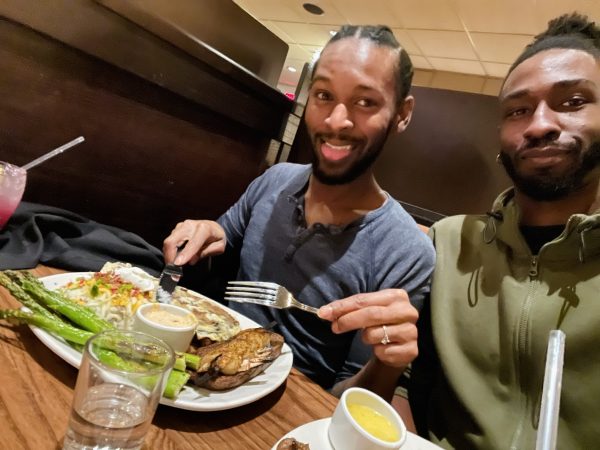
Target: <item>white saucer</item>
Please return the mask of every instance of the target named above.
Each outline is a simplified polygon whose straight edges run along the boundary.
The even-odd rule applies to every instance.
[[[332,418],[326,418],[304,424],[300,426],[288,433],[279,440],[271,450],[276,450],[277,446],[281,440],[292,437],[302,443],[310,445],[311,450],[333,450],[333,448],[330,444],[328,438],[328,428]]]
[[[304,424],[291,431],[284,436],[273,446],[271,450],[275,450],[281,440],[292,437],[298,441],[310,445],[310,450],[333,450],[328,438],[328,428],[332,418],[326,418]],[[414,434],[409,432],[406,441],[400,450],[440,450],[441,448],[434,444]]]

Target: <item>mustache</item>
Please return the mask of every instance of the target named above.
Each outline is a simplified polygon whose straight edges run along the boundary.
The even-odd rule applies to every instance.
[[[324,141],[330,140],[334,140],[347,141],[351,143],[361,142],[360,141],[360,139],[358,139],[352,136],[345,134],[341,133],[316,133],[314,137]]]
[[[541,138],[528,138],[517,148],[516,153],[518,154],[523,151],[538,148],[550,147],[558,149],[564,151],[577,151],[581,150],[583,144],[578,138],[573,141],[568,143],[562,142],[555,138],[547,137],[543,137]]]

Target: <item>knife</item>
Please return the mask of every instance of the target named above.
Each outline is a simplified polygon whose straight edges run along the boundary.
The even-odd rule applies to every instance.
[[[179,281],[183,274],[182,266],[176,265],[174,263],[166,264],[159,278],[158,287],[156,293],[156,298],[159,303],[171,303],[172,295]],[[178,255],[188,242],[186,240],[181,246],[177,247],[176,255],[174,260],[176,260]]]

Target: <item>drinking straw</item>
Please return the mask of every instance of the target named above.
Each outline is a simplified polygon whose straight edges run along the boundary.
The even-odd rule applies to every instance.
[[[30,162],[22,167],[23,170],[28,170],[46,161],[51,158],[84,141],[84,137],[81,136],[53,150]]]
[[[554,450],[556,447],[556,442],[560,402],[564,354],[565,334],[560,330],[551,330],[549,335],[541,406],[540,419],[537,433],[536,450]]]

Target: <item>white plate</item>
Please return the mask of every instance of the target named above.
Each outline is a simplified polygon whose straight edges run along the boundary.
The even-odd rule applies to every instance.
[[[273,391],[285,381],[292,367],[293,357],[289,346],[284,344],[281,355],[262,373],[239,387],[226,391],[213,391],[189,385],[185,386],[177,398],[173,400],[162,398],[160,403],[182,409],[197,411],[215,411],[228,409],[248,404],[265,396]],[[63,340],[54,336],[39,328],[31,326],[31,329],[44,345],[72,366],[78,368],[81,361],[81,353],[70,346]],[[54,289],[83,276],[91,276],[90,272],[74,272],[48,276],[39,279],[49,289]],[[248,318],[220,304],[219,305],[238,320],[242,329],[257,327],[259,325]]]
[[[312,450],[334,450],[329,441],[328,436],[328,428],[331,421],[331,417],[310,422],[298,427],[285,435],[273,446],[271,450],[275,450],[280,441],[286,438],[294,438],[298,441],[309,445]],[[400,450],[441,450],[441,448],[434,444],[414,434],[409,432],[406,441]]]

